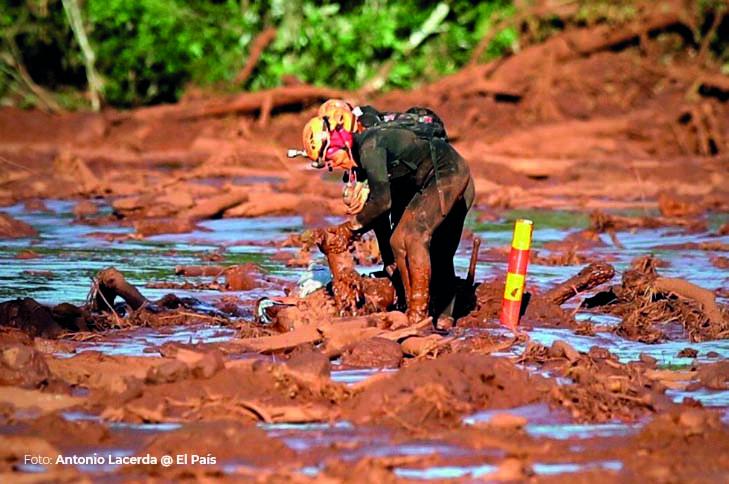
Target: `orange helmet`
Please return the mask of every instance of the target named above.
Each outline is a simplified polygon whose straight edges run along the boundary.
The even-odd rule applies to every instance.
[[[359,127],[357,121],[357,117],[354,115],[352,106],[345,101],[337,99],[330,99],[321,105],[318,112],[319,116],[328,118],[330,124],[333,129],[343,129],[352,133],[358,131]]]
[[[316,116],[307,122],[303,130],[303,143],[306,156],[312,160],[315,164],[322,165],[326,152],[330,142],[330,126],[326,117],[320,116]]]
[[[343,100],[339,99],[329,99],[323,103],[320,107],[318,111],[318,116],[326,116],[331,109],[343,109],[351,112],[353,108],[351,104]]]

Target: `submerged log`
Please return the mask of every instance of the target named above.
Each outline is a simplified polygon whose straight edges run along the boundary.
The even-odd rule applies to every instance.
[[[582,269],[578,274],[570,278],[544,294],[543,299],[547,300],[557,305],[561,305],[579,293],[592,289],[612,279],[615,274],[614,268],[609,264],[602,262],[595,262]]]

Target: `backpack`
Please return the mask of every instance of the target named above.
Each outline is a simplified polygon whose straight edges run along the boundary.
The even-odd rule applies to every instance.
[[[404,112],[380,112],[370,106],[366,106],[362,108],[356,107],[359,112],[352,111],[367,129],[376,129],[399,128],[406,129],[412,132],[419,138],[428,142],[438,191],[441,212],[445,217],[446,213],[444,196],[440,184],[440,166],[433,141],[435,139],[441,139],[448,142],[445,126],[441,118],[431,109],[422,107],[412,107]],[[402,161],[411,171],[415,171],[418,167]]]
[[[365,125],[367,129],[374,128],[400,128],[410,130],[420,138],[429,141],[435,138],[441,138],[447,141],[447,135],[443,121],[435,112],[427,108],[421,107],[412,107],[404,112],[380,112],[369,106],[365,106],[360,112],[355,114],[359,116],[361,122]]]

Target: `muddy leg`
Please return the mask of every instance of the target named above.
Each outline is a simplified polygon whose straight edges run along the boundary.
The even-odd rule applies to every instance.
[[[395,230],[390,240],[390,244],[399,273],[405,298],[406,303],[409,303],[411,296],[410,278],[406,256],[407,254],[407,239],[410,234],[407,234],[405,229],[398,226]]]
[[[431,233],[422,221],[423,209],[421,204],[417,209],[406,211],[396,231],[403,234],[406,249],[405,254],[409,291],[407,301],[407,310],[408,318],[411,323],[416,323],[427,317],[430,292],[431,266],[429,248],[430,250]],[[435,201],[440,204],[437,193]],[[403,276],[404,283],[407,277]]]
[[[460,199],[454,206],[443,222],[435,231],[431,242],[430,257],[432,272],[430,285],[431,301],[430,308],[433,315],[438,317],[448,307],[455,295],[457,282],[453,260],[459,245],[464,223],[468,208],[464,199]]]
[[[374,225],[374,230],[383,264],[383,270],[395,262],[394,255],[390,243],[390,239],[392,235],[392,231],[389,218],[387,214],[385,214],[377,219]]]
[[[434,267],[431,263],[431,255],[435,259],[439,277],[443,275],[450,278],[452,287],[455,280],[452,259],[459,242],[465,215],[472,199],[470,174],[464,160],[459,158],[450,160],[437,185],[434,178],[410,201],[396,229],[393,237],[398,244],[405,242],[405,257],[399,258],[398,267],[404,266],[408,273],[403,275],[403,282],[409,286],[407,299],[409,320],[414,323],[427,316],[430,302],[431,274]],[[439,252],[435,252],[431,246],[433,234],[452,212],[452,220],[444,229],[444,241],[436,247]],[[445,204],[441,206],[441,196]],[[441,248],[447,253],[440,253]]]

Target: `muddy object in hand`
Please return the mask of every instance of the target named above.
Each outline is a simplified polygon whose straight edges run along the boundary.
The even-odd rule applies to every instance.
[[[38,231],[28,224],[16,219],[5,213],[0,213],[0,238],[15,238],[34,237],[38,236]]]
[[[23,345],[11,345],[0,349],[0,385],[8,385],[19,386],[27,388],[36,388],[47,382],[51,377],[51,373],[42,354],[37,351],[32,347]]]
[[[345,224],[323,229],[317,229],[302,235],[302,242],[307,245],[316,244],[326,257],[332,276],[332,291],[337,309],[342,315],[347,314],[355,315],[386,311],[395,303],[396,298],[394,286],[388,278],[369,278],[363,277],[356,271],[354,257],[349,251],[353,236],[351,229]]]
[[[397,368],[401,365],[403,357],[403,353],[399,344],[394,341],[379,337],[374,337],[355,343],[352,348],[342,355],[342,364],[353,367],[362,368]]]

